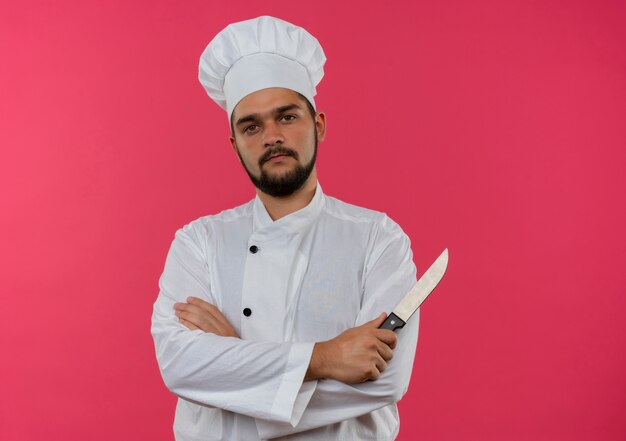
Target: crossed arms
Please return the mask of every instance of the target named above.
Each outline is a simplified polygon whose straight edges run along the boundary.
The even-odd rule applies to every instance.
[[[408,244],[395,240],[383,247],[382,253],[394,252],[394,256],[370,268],[366,297],[355,321],[357,325],[326,341],[314,342],[273,342],[241,340],[226,316],[214,305],[218,304],[212,293],[205,257],[192,232],[180,230],[172,245],[160,283],[161,291],[154,308],[152,332],[162,376],[169,389],[182,398],[203,405],[219,408],[255,418],[260,437],[268,438],[290,434],[361,416],[399,400],[408,387],[417,339],[418,318],[416,314],[403,329],[399,337],[390,331],[376,329],[385,318],[383,314],[371,321],[380,311],[390,310],[416,280]],[[188,299],[189,294],[198,297]]]
[[[315,343],[308,368],[304,380],[333,379],[347,384],[364,382],[370,380],[377,380],[382,372],[387,368],[387,362],[392,359],[397,340],[395,332],[378,328],[385,320],[387,314],[383,313],[377,318],[357,327],[350,328],[331,340]],[[239,338],[236,331],[220,311],[213,305],[201,299],[194,297],[189,297],[186,303],[175,303],[174,308],[181,323],[191,330],[200,330],[220,336]]]

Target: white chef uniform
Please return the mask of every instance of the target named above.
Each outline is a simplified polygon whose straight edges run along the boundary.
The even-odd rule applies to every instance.
[[[259,197],[242,206],[193,221],[177,232],[167,258],[152,319],[152,330],[159,364],[166,386],[179,396],[174,426],[177,441],[285,439],[296,440],[393,440],[400,429],[396,403],[407,390],[413,363],[418,333],[418,313],[399,332],[394,356],[378,380],[357,384],[346,384],[333,380],[303,381],[315,342],[333,338],[345,330],[375,318],[382,312],[390,312],[415,282],[416,276],[409,240],[397,224],[384,214],[347,204],[324,194],[318,183],[315,196],[307,207],[273,222]],[[197,330],[189,330],[178,321],[173,308],[174,302],[185,302],[188,296],[199,297],[217,306],[242,338],[223,337]]]

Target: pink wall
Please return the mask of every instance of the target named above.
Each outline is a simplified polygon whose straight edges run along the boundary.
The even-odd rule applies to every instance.
[[[619,1],[436,1],[370,8],[353,2],[147,1],[117,2],[3,2],[0,8],[0,284],[2,288],[0,428],[1,440],[170,440],[174,400],[160,380],[149,330],[151,309],[164,259],[175,230],[192,219],[248,201],[254,192],[228,145],[227,117],[206,96],[196,79],[198,57],[209,39],[227,23],[268,13],[303,25],[321,40],[329,59],[317,102],[329,118],[328,138],[320,147],[319,176],[327,194],[389,213],[410,235],[420,272],[447,246],[450,250],[449,274],[423,308],[420,338],[411,388],[401,403],[401,440],[626,440],[625,200],[626,125],[626,5]]]

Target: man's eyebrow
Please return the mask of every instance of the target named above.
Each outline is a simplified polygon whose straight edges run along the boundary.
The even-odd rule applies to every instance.
[[[295,103],[291,104],[290,104],[276,108],[272,113],[276,114],[281,114],[294,109],[301,109],[301,107]]]
[[[258,120],[258,114],[251,114],[242,117],[238,119],[235,125],[238,126],[248,122],[253,122]]]
[[[293,103],[294,104],[290,104],[278,107],[272,110],[271,113],[275,115],[279,115],[291,110],[296,109],[302,110],[302,107],[297,104]],[[257,121],[259,118],[258,112],[253,114],[245,115],[238,119],[235,126],[239,126],[245,123]]]

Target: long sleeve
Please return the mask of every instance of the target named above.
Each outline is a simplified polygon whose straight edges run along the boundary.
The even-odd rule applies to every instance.
[[[346,384],[332,380],[318,380],[313,394],[297,426],[257,419],[257,426],[261,439],[273,438],[333,424],[363,415],[397,402],[407,390],[411,374],[418,336],[419,315],[417,312],[398,334],[398,342],[387,368],[376,381],[371,381],[359,384]],[[415,283],[415,267],[413,263],[409,239],[394,222],[387,218],[377,236],[365,266],[363,303],[355,325],[359,325],[374,318],[382,312],[390,312]]]
[[[152,330],[158,363],[166,386],[177,395],[188,400],[257,418],[295,424],[298,415],[293,416],[297,398],[306,401],[297,406],[303,408],[311,395],[312,387],[308,393],[302,386],[314,343],[279,343],[246,341],[235,338],[218,336],[198,330],[191,331],[179,323],[173,308],[174,302],[184,302],[190,294],[214,303],[206,257],[193,229],[188,227],[178,231],[170,249],[160,283],[160,293],[154,305],[152,320]]]

